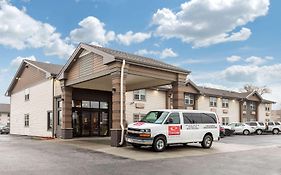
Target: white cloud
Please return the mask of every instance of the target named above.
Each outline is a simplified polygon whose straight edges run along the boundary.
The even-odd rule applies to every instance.
[[[26,60],[36,61],[37,60],[35,56],[31,55],[33,56],[25,57],[23,57],[19,56],[12,60],[10,64],[11,66],[16,68],[20,66],[19,65],[23,62],[21,61]]]
[[[60,57],[66,57],[70,55],[74,48],[71,44],[67,44],[65,40],[61,39],[61,36],[52,25],[34,19],[27,14],[24,10],[20,10],[6,1],[0,1],[0,44],[6,46],[18,49],[33,48],[43,48],[45,53],[48,55],[56,55]]]
[[[225,59],[229,62],[236,62],[242,59],[240,58],[242,57],[234,55],[229,57],[228,57]]]
[[[178,55],[178,54],[174,52],[171,48],[165,48],[165,49],[161,51],[149,50],[144,49],[140,50],[139,49],[136,53],[135,51],[135,54],[142,55],[149,55],[158,56],[163,59],[165,58],[172,57],[177,57]]]
[[[92,43],[96,43],[99,45],[104,45],[111,41],[115,40],[115,32],[113,31],[108,31],[104,28],[105,26],[106,25],[97,18],[93,16],[90,16],[85,18],[81,21],[79,23],[80,28],[75,29],[70,32],[70,39],[75,42],[79,43],[80,42]]]
[[[155,34],[167,39],[172,38],[178,38],[187,43],[191,43],[195,47],[204,47],[215,44],[233,41],[242,41],[248,39],[251,34],[251,30],[242,26],[250,22],[253,22],[257,17],[264,16],[267,14],[269,7],[269,0],[194,0],[182,3],[180,11],[176,12],[166,8],[160,9],[153,15],[152,22],[156,27]]]
[[[126,32],[128,33],[122,34],[118,34],[117,37],[118,41],[123,44],[127,46],[132,44],[133,43],[140,43],[150,38],[151,37],[151,33],[142,33],[140,32],[134,33],[131,31]]]
[[[266,61],[267,60],[260,57],[252,56],[247,58],[246,58],[245,62],[255,65],[260,65],[266,62]]]

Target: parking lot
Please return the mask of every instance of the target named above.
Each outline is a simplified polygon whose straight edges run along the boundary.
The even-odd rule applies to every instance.
[[[137,150],[129,146],[124,148],[118,148],[110,147],[105,140],[85,139],[75,139],[66,141],[56,140],[46,140],[34,139],[27,137],[18,136],[0,135],[0,170],[1,174],[96,174],[173,174],[181,174],[185,173],[192,174],[228,174],[232,175],[237,174],[281,174],[280,164],[281,160],[281,135],[239,136],[225,137],[219,142],[215,143],[211,149],[203,149],[198,145],[169,147],[166,152],[160,153],[153,152],[148,148]]]

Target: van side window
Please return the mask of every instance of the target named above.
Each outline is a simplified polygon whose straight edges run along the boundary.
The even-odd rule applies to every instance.
[[[203,113],[201,114],[202,118],[202,123],[217,123],[216,118],[214,114],[207,113]]]
[[[165,123],[166,124],[180,124],[180,120],[179,113],[171,113],[167,119]]]
[[[183,116],[184,124],[189,124],[193,123],[193,119],[191,118],[191,114],[189,113],[183,113]]]
[[[184,123],[185,124],[198,124],[202,123],[202,118],[201,114],[197,113],[183,113]]]

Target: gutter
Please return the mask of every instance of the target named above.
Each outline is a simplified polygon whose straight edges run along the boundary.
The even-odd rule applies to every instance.
[[[124,132],[125,130],[123,120],[123,114],[124,116],[123,107],[124,109],[123,99],[124,95],[123,92],[124,72],[125,64],[125,60],[123,60],[121,70],[121,75],[120,79],[121,77],[120,88],[120,108],[121,112],[120,117],[121,135],[121,140],[119,144],[121,146],[123,145],[124,141]]]

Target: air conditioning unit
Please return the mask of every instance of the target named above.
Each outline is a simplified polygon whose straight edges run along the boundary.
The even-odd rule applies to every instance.
[[[245,111],[244,111],[242,112],[244,116],[247,112]]]
[[[270,112],[268,112],[267,111],[266,116],[270,116]]]
[[[211,108],[210,111],[215,112],[217,111],[215,108]]]
[[[228,113],[228,110],[227,109],[223,109],[223,113],[226,114]]]
[[[252,115],[256,115],[256,112],[254,111],[251,112]]]
[[[139,109],[144,109],[145,106],[144,103],[135,103],[135,107]]]

